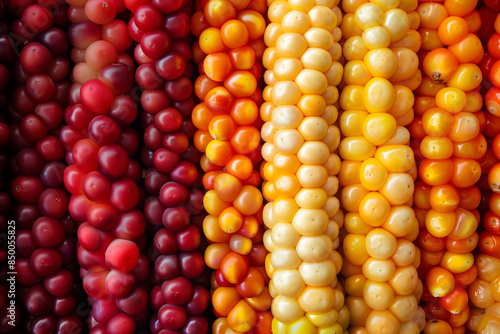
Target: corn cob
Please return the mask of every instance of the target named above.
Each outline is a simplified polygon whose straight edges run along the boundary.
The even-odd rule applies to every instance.
[[[476,2],[459,3],[455,1],[447,1],[443,3],[420,3],[417,9],[421,24],[422,50],[420,56],[424,77],[417,91],[418,106],[415,119],[412,125],[415,134],[413,146],[418,153],[419,179],[416,184],[415,211],[421,228],[418,240],[422,255],[422,264],[418,271],[425,284],[425,291],[422,299],[427,319],[426,330],[430,332],[463,332],[470,312],[466,288],[474,279],[475,268],[472,252],[476,247],[478,239],[477,229],[479,217],[476,200],[466,201],[480,191],[474,184],[479,180],[481,169],[478,161],[485,152],[486,146],[485,138],[480,133],[482,98],[477,89],[481,83],[482,75],[478,65],[484,53],[481,43],[476,33],[478,28],[470,18],[478,15],[474,10]]]
[[[46,331],[61,332],[73,327],[75,331],[82,331],[84,326],[81,315],[77,315],[74,309],[82,300],[76,297],[82,293],[75,248],[77,224],[68,214],[69,194],[64,188],[63,173],[66,167],[64,146],[59,138],[59,131],[64,125],[64,110],[68,104],[70,61],[66,59],[69,49],[68,39],[65,32],[70,22],[66,18],[58,19],[59,9],[67,10],[67,6],[63,1],[50,3],[27,3],[11,8],[11,12],[6,12],[2,19],[4,35],[0,38],[2,51],[0,67],[10,71],[3,71],[1,100],[2,120],[10,124],[10,139],[2,152],[4,188],[10,187],[10,199],[2,192],[2,222],[8,243],[8,261],[3,262],[6,281],[4,299],[8,306],[2,321],[2,330],[7,331],[35,332]],[[38,13],[40,20],[30,20],[32,13]],[[55,37],[58,43],[53,43],[50,36]],[[10,31],[5,27],[10,20]]]
[[[497,110],[495,95],[499,85],[498,78],[499,55],[497,51],[500,26],[500,18],[498,18],[499,6],[484,7],[482,13],[488,12],[497,15],[495,21],[481,23],[487,26],[483,29],[492,31],[487,36],[484,42],[488,50],[481,64],[481,69],[487,70],[483,78],[482,92],[486,92],[485,97],[484,125],[482,131],[487,140],[488,148],[481,162],[482,176],[478,184],[483,193],[481,197],[481,212],[485,212],[481,218],[481,224],[483,228],[479,235],[478,247],[479,251],[475,256],[475,264],[477,268],[477,278],[468,286],[469,302],[471,310],[469,320],[466,324],[467,329],[478,333],[495,332],[500,329],[500,313],[498,309],[498,281],[500,274],[496,268],[500,256],[496,242],[498,238],[498,232],[496,226],[498,219],[498,187],[499,177],[498,173],[499,161],[498,146],[500,138],[497,125],[500,119]]]
[[[71,77],[73,81],[70,91],[70,107],[65,110],[65,116],[69,123],[61,132],[60,136],[66,147],[69,166],[65,171],[65,186],[72,193],[68,211],[79,224],[77,253],[80,266],[80,274],[92,308],[87,323],[90,333],[110,332],[135,333],[148,325],[148,293],[144,285],[148,278],[149,262],[145,252],[147,237],[145,233],[146,223],[143,213],[137,208],[141,202],[141,192],[138,186],[141,178],[140,164],[134,157],[138,151],[139,139],[136,131],[132,126],[138,114],[137,104],[131,95],[135,84],[134,76],[135,64],[131,56],[126,52],[133,43],[125,22],[117,18],[118,13],[128,11],[123,2],[93,1],[71,1],[68,14],[73,25],[70,30],[71,58],[75,65]]]
[[[200,101],[193,111],[192,120],[197,129],[194,141],[197,149],[202,152],[201,165],[204,172],[203,183],[206,190],[203,201],[207,214],[203,222],[203,230],[210,245],[205,250],[205,259],[207,266],[214,270],[212,277],[212,303],[217,320],[212,325],[212,333],[236,333],[252,331],[259,333],[269,332],[271,327],[270,296],[267,287],[268,279],[264,268],[266,252],[262,243],[264,228],[262,221],[263,194],[257,187],[260,183],[259,169],[261,157],[259,106],[262,100],[262,92],[258,86],[262,73],[260,62],[262,56],[265,25],[263,14],[267,8],[263,2],[215,0],[197,3],[195,16],[202,24],[193,26],[193,32],[199,39],[193,50],[199,65],[200,75],[195,84],[195,92]]]
[[[416,30],[419,25],[415,1],[396,2],[375,1],[350,6],[342,24],[345,40],[344,53],[346,60],[344,75],[344,86],[340,99],[341,109],[340,128],[344,137],[339,146],[340,156],[343,160],[339,178],[342,189],[342,206],[345,212],[343,248],[344,262],[342,274],[345,278],[346,304],[350,310],[351,318],[349,333],[418,333],[424,328],[423,311],[417,307],[423,288],[417,273],[420,257],[418,250],[413,243],[418,233],[418,225],[412,205],[416,169],[413,152],[409,145],[409,131],[405,128],[413,119],[413,90],[417,88],[421,79],[417,55],[420,45],[420,39]]]
[[[266,259],[266,269],[271,279],[269,289],[272,297],[273,333],[343,333],[349,322],[349,315],[344,303],[343,290],[336,277],[342,266],[342,259],[336,249],[339,245],[339,229],[342,225],[343,215],[339,209],[337,173],[340,167],[340,160],[336,152],[340,138],[339,129],[335,124],[338,114],[338,88],[342,74],[340,38],[341,34],[339,27],[342,17],[337,1],[305,1],[301,0],[281,1],[269,1],[268,19],[270,23],[266,29],[265,40],[267,47],[262,61],[267,70],[264,76],[267,86],[262,93],[265,101],[260,110],[264,124],[261,131],[264,144],[262,150],[265,162],[262,169],[264,198],[268,201],[264,209],[264,222],[269,229],[265,232],[264,242],[270,253]]]
[[[196,102],[192,80],[193,68],[191,46],[190,18],[193,11],[192,4],[179,2],[174,5],[155,1],[131,9],[133,15],[129,23],[129,32],[137,43],[134,54],[139,65],[135,73],[138,85],[143,89],[140,96],[144,146],[141,153],[143,167],[147,168],[145,179],[146,198],[144,205],[145,220],[149,223],[148,230],[151,234],[148,252],[151,269],[150,282],[152,286],[149,296],[152,308],[149,326],[150,333],[165,331],[180,331],[204,334],[210,330],[206,311],[209,301],[209,273],[203,261],[204,239],[201,235],[201,222],[204,216],[202,201],[201,180],[198,170],[200,156],[192,142],[195,129],[191,120],[191,114]],[[166,49],[156,54],[150,46],[159,35],[167,45]]]

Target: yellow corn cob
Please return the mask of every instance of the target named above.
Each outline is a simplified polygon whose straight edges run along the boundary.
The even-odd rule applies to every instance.
[[[344,294],[336,276],[342,265],[341,255],[335,250],[339,245],[339,231],[343,218],[336,195],[338,188],[337,174],[340,168],[340,158],[335,154],[340,140],[339,128],[334,125],[338,115],[337,102],[339,93],[336,86],[341,82],[342,66],[338,61],[341,56],[339,24],[342,18],[337,0],[278,0],[269,2],[268,17],[270,22],[265,33],[266,50],[263,59],[263,64],[267,69],[264,76],[267,86],[263,93],[265,102],[261,107],[261,116],[264,122],[261,132],[264,142],[262,153],[266,162],[262,169],[264,198],[268,201],[264,209],[264,223],[269,228],[264,234],[264,243],[270,253],[266,259],[266,269],[271,279],[269,287],[273,300],[271,309],[274,317],[272,325],[274,333],[326,334],[343,333],[349,322],[349,315],[344,303]]]
[[[347,13],[342,24],[344,39],[344,55],[346,59],[344,74],[345,85],[340,98],[341,109],[340,128],[344,137],[339,147],[340,156],[343,160],[339,178],[342,189],[342,204],[345,214],[343,237],[344,266],[342,272],[346,294],[346,304],[350,310],[351,318],[349,333],[420,333],[425,323],[424,311],[417,306],[423,289],[416,270],[420,259],[418,250],[413,243],[418,234],[418,224],[412,206],[413,193],[416,170],[413,153],[409,145],[409,131],[405,128],[413,119],[413,90],[419,85],[421,77],[416,53],[419,49],[418,18],[415,12],[417,1],[383,1],[359,2],[344,1],[344,9]]]

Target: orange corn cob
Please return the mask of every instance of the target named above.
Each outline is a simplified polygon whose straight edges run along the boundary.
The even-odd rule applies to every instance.
[[[421,65],[424,75],[422,82],[416,92],[415,111],[416,117],[412,124],[412,145],[417,153],[419,166],[419,179],[416,184],[414,207],[420,226],[418,244],[421,248],[422,264],[419,270],[420,277],[424,281],[425,291],[422,299],[427,319],[426,330],[430,333],[463,333],[470,312],[466,287],[474,280],[476,271],[473,253],[478,241],[477,229],[479,218],[479,189],[475,185],[482,173],[478,160],[485,154],[486,144],[484,136],[480,133],[483,101],[478,89],[482,78],[481,71],[477,65],[485,54],[476,32],[479,28],[477,21],[478,13],[474,9],[477,1],[462,2],[456,1],[446,1],[442,3],[419,2],[420,32],[422,38]]]
[[[259,84],[262,74],[260,62],[264,48],[263,36],[265,28],[265,3],[261,1],[244,1],[210,0],[196,3],[194,33],[200,37],[194,48],[194,54],[199,63],[200,74],[195,83],[195,93],[201,102],[194,109],[192,119],[198,130],[195,136],[195,144],[202,153],[201,166],[205,173],[203,180],[205,189],[204,206],[208,214],[203,223],[203,230],[210,244],[205,251],[205,259],[207,266],[214,270],[212,277],[212,303],[217,320],[211,325],[213,333],[268,333],[271,327],[270,296],[267,286],[268,279],[264,267],[266,251],[262,243],[264,228],[262,221],[263,196],[258,187],[260,183],[259,169],[261,158],[259,105],[263,99]]]

